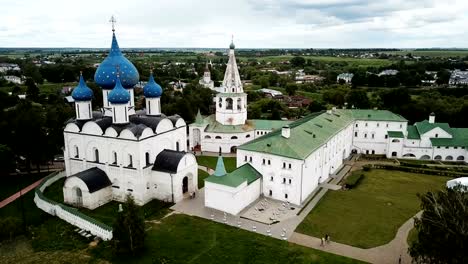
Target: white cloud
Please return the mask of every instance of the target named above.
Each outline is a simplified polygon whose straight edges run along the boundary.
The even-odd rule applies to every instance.
[[[119,44],[123,47],[227,47],[232,33],[235,37],[236,46],[240,48],[253,48],[310,47],[314,48],[341,47],[467,47],[468,17],[464,11],[468,9],[468,0],[448,0],[444,1],[428,0],[413,1],[407,0],[276,0],[242,0],[232,1],[210,0],[201,1],[179,0],[159,0],[109,1],[84,0],[71,4],[65,1],[53,0],[36,1],[30,0],[17,1],[1,0],[3,17],[0,29],[0,47],[109,47],[111,34],[109,18],[113,13],[117,18],[117,31]]]

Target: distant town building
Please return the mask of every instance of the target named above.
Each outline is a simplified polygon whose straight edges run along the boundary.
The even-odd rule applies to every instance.
[[[207,88],[212,89],[210,90],[215,90],[214,83],[213,79],[212,81],[211,79],[211,75],[210,70],[207,62],[206,64],[203,77],[199,80],[199,84],[202,85]]]
[[[462,71],[457,69],[453,71],[452,70],[451,76],[449,80],[449,85],[453,86],[458,85],[468,85],[468,71]]]
[[[295,108],[306,107],[311,104],[312,101],[308,98],[303,96],[298,95],[294,96],[285,97],[284,100],[284,101],[289,108]]]
[[[314,83],[322,81],[325,78],[318,75],[309,75],[305,74],[304,70],[298,70],[295,78],[296,83]]]
[[[0,63],[0,72],[3,73],[7,72],[8,71],[19,71],[21,70],[18,64],[6,63]]]
[[[259,90],[257,90],[261,93],[262,93],[267,96],[273,98],[284,95],[279,91],[271,89],[263,88]]]
[[[169,84],[172,88],[175,92],[176,91],[183,92],[183,89],[186,87],[187,83],[183,82],[179,80],[180,81],[171,81]]]
[[[398,70],[388,69],[386,70],[385,70],[379,73],[378,76],[393,76],[397,74],[398,74]]]
[[[15,84],[23,84],[23,82],[21,78],[13,75],[7,75],[2,77],[0,77],[7,81]]]
[[[346,84],[347,83],[351,83],[352,79],[354,75],[353,73],[342,73],[337,76],[337,83],[341,82],[340,81],[340,80],[344,80]]]

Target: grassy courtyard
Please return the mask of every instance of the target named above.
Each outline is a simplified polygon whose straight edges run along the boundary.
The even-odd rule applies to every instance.
[[[204,179],[208,177],[209,175],[208,173],[204,171],[199,169],[198,172],[198,188],[200,189],[204,187]]]
[[[141,257],[119,258],[113,256],[109,244],[103,244],[92,251],[94,257],[108,260],[115,263],[243,263],[361,263],[355,260],[311,249],[232,227],[199,218],[182,215],[174,215],[162,220],[160,224],[151,223],[147,229],[146,251]]]
[[[400,226],[419,211],[420,200],[417,196],[418,193],[424,193],[428,191],[443,188],[446,181],[451,178],[419,174],[396,171],[372,170],[364,173],[364,177],[356,188],[344,191],[329,191],[314,209],[297,228],[296,232],[318,237],[323,236],[328,233],[333,241],[364,248],[370,248],[385,244],[392,240]]]
[[[218,157],[206,156],[196,156],[198,164],[199,165],[208,167],[215,170]],[[236,169],[236,158],[234,157],[225,157],[223,158],[225,166],[227,172],[230,172]]]

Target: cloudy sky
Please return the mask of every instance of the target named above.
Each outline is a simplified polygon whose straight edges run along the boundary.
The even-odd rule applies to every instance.
[[[425,47],[468,47],[468,0],[266,0],[205,0],[201,1],[181,0],[84,0],[76,1],[54,0],[0,0],[2,11],[0,27],[0,47],[110,47],[111,29],[109,19],[112,14],[117,18],[116,33],[121,47],[204,47],[223,48],[228,46],[232,34],[238,48],[327,48],[395,47],[400,48]]]

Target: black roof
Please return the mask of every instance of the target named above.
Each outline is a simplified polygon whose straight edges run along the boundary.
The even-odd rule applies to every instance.
[[[165,149],[157,155],[157,156],[152,169],[154,171],[159,171],[171,173],[177,173],[177,169],[179,164],[181,160],[186,154],[186,152],[171,150]]]
[[[75,174],[70,177],[77,177],[81,179],[87,186],[90,193],[100,190],[111,185],[112,184],[108,177],[104,171],[96,167],[94,167]]]
[[[176,114],[177,115],[174,115],[167,117],[172,122],[175,127],[177,120],[181,119],[181,118],[180,116]]]

